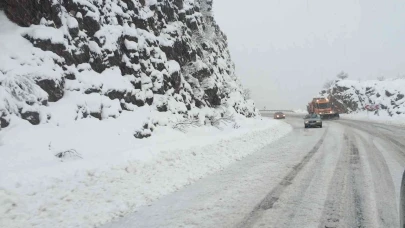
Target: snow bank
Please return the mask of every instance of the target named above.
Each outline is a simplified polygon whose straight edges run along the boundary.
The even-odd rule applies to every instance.
[[[265,119],[247,119],[241,115],[236,116],[236,123],[227,125],[223,124],[218,128],[206,126],[197,128],[188,128],[186,133],[167,127],[155,128],[154,137],[141,140],[134,140],[132,129],[141,126],[148,117],[150,109],[145,107],[134,112],[128,112],[115,119],[101,121],[94,119],[84,119],[62,127],[50,124],[35,126],[27,124],[13,125],[0,133],[1,156],[0,169],[0,227],[91,227],[105,223],[119,216],[135,211],[137,207],[144,205],[181,188],[211,173],[218,171],[269,144],[291,131],[291,127],[282,122]],[[72,151],[71,157],[58,158],[54,155],[66,151]]]

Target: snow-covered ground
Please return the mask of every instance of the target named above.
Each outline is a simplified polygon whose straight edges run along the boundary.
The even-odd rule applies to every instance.
[[[379,116],[373,114],[375,113],[373,112],[368,113],[367,111],[363,111],[363,112],[348,114],[340,114],[340,117],[343,119],[356,120],[369,122],[384,123],[382,124],[396,125],[405,126],[405,117],[404,115],[400,116],[390,116],[385,112],[381,112]]]
[[[96,119],[84,119],[64,125],[50,123],[33,126],[24,121],[16,119],[12,125],[0,132],[0,227],[90,227],[101,224],[135,210],[142,205],[146,205],[207,175],[220,170],[271,143],[291,131],[291,127],[286,123],[265,118],[248,119],[240,115],[235,116],[235,123],[229,124],[224,123],[218,128],[212,126],[192,127],[186,128],[186,134],[169,126],[156,128],[152,137],[144,139],[135,139],[133,129],[145,124],[143,116],[149,116],[151,111],[148,106],[133,112],[124,112],[119,118],[100,121]],[[57,158],[56,154],[71,150],[62,158]]]

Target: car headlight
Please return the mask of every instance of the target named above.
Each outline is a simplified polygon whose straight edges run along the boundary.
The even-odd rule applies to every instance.
[[[333,114],[333,111],[330,111],[331,114]]]
[[[309,121],[305,121],[305,123],[309,123]]]
[[[278,115],[275,117],[280,117]]]
[[[316,122],[320,123],[322,121],[318,120]]]

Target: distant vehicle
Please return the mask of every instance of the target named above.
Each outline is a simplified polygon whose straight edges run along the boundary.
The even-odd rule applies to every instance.
[[[308,113],[315,113],[319,115],[323,119],[334,119],[339,118],[339,113],[333,110],[329,101],[327,98],[313,98],[313,100],[307,105]]]
[[[322,121],[321,116],[315,113],[311,114],[309,114],[304,117],[304,124],[305,128],[314,127],[318,127],[322,128]]]
[[[276,112],[274,115],[274,119],[285,119],[285,114],[282,112]]]

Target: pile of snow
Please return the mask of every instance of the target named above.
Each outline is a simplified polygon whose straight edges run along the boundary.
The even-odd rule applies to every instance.
[[[368,114],[372,115],[381,116],[381,118],[390,117],[405,117],[405,79],[390,79],[382,81],[372,80],[366,81],[344,80],[336,80],[328,90],[324,90],[321,94],[328,97],[337,110],[343,113],[348,113],[352,114],[357,113],[366,113],[365,107],[368,105],[381,107],[379,111],[371,112]]]
[[[107,222],[117,217],[136,210],[139,206],[146,205],[161,197],[177,190],[211,173],[218,171],[269,144],[291,131],[291,127],[283,122],[266,119],[249,119],[236,114],[234,123],[223,122],[215,127],[211,126],[196,127],[190,126],[182,130],[174,129],[168,126],[156,128],[153,137],[141,140],[134,140],[132,129],[143,124],[143,120],[149,116],[152,108],[144,107],[135,112],[125,112],[119,118],[102,121],[95,119],[83,119],[62,127],[55,124],[45,124],[34,127],[26,122],[10,126],[0,133],[0,214],[0,227],[51,227],[93,227]]]

